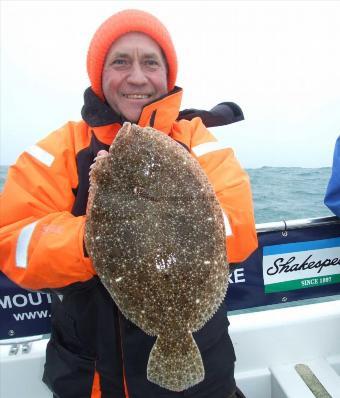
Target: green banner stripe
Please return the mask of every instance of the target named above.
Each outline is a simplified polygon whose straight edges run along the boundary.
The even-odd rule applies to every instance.
[[[312,287],[327,285],[336,283],[340,283],[340,275],[336,274],[337,275],[328,275],[322,276],[303,279],[289,281],[271,284],[265,285],[265,293],[271,293],[275,292],[295,290],[305,288],[314,288]]]

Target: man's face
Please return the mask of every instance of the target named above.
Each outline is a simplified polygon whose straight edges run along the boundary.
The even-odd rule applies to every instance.
[[[124,35],[115,41],[108,52],[104,65],[102,77],[102,87],[105,98],[113,110],[122,115],[129,121],[134,122],[138,122],[142,109],[144,105],[155,100],[168,92],[167,85],[167,70],[165,61],[160,48],[156,42],[148,36],[142,33],[136,32],[132,32]]]

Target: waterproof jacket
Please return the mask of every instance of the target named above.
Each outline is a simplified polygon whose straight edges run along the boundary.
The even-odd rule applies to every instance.
[[[57,397],[147,398],[164,397],[226,398],[235,388],[233,374],[234,352],[227,330],[226,310],[224,303],[208,323],[193,335],[201,351],[206,373],[204,381],[182,393],[173,393],[147,381],[146,376],[147,359],[155,338],[148,336],[124,318],[99,280],[91,261],[84,252],[84,224],[89,185],[88,172],[99,149],[108,149],[124,121],[89,89],[85,93],[85,104],[82,110],[83,121],[69,123],[25,151],[11,168],[1,198],[0,269],[14,282],[27,289],[51,291],[53,295],[52,308],[52,331],[47,350],[44,380]],[[222,103],[209,112],[190,110],[179,112],[182,90],[176,87],[171,93],[144,107],[138,123],[141,127],[152,126],[182,144],[199,162],[213,186],[225,216],[228,260],[234,263],[244,260],[256,249],[257,243],[249,178],[239,165],[231,149],[219,147],[217,141],[204,125],[217,126],[241,120],[243,116],[239,107],[232,103]]]
[[[324,201],[325,205],[337,216],[340,217],[340,135],[337,139],[335,146],[333,160],[332,173],[328,184],[326,193]]]

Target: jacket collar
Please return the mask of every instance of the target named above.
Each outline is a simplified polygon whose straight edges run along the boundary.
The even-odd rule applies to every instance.
[[[114,112],[107,103],[102,101],[93,91],[91,87],[90,87],[85,90],[84,95],[84,104],[82,108],[81,113],[83,120],[91,127],[99,127],[116,123],[123,123],[121,116]]]
[[[150,126],[165,133],[169,134],[172,125],[178,116],[182,95],[182,88],[176,87],[171,92],[152,102],[144,106],[139,120],[138,125],[142,127]],[[92,128],[108,126],[114,124],[122,125],[126,121],[122,116],[117,114],[107,103],[102,101],[93,91],[90,86],[84,93],[84,105],[81,112],[83,120]]]

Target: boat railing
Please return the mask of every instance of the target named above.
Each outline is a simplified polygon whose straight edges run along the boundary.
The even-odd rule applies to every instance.
[[[319,226],[340,225],[340,218],[333,216],[327,216],[329,217],[324,217],[301,219],[289,220],[285,221],[285,220],[274,222],[256,224],[257,233],[270,232],[279,231],[283,231],[291,230],[299,228],[305,228]]]

